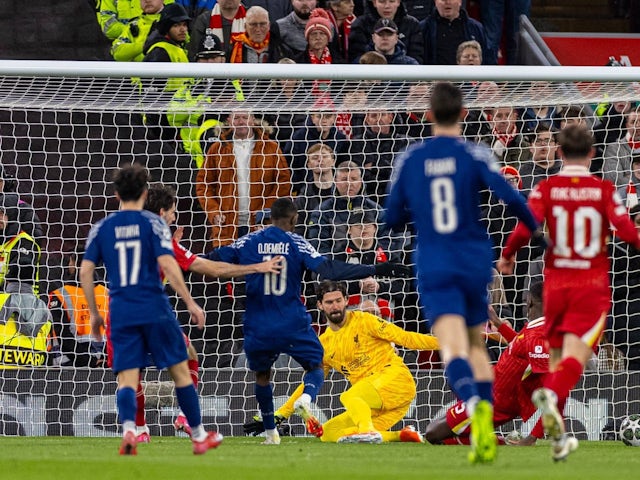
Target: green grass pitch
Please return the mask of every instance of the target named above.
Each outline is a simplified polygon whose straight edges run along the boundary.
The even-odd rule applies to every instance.
[[[151,444],[139,445],[137,456],[125,457],[118,456],[119,438],[103,438],[1,437],[0,442],[0,479],[15,479],[98,480],[107,479],[122,480],[245,479],[268,480],[407,479],[457,479],[524,480],[637,478],[640,471],[640,448],[626,447],[620,442],[581,442],[580,447],[567,461],[555,464],[551,461],[548,441],[534,447],[500,447],[498,459],[492,465],[469,465],[467,461],[468,447],[394,443],[378,445],[350,445],[324,444],[312,437],[283,437],[281,446],[261,446],[261,438],[247,437],[226,438],[220,447],[201,456],[193,456],[188,439],[154,437]]]

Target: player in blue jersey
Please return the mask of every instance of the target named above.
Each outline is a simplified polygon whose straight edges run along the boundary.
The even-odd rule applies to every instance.
[[[434,138],[409,148],[397,161],[386,207],[386,223],[397,230],[412,220],[417,231],[417,281],[421,302],[432,329],[439,341],[447,378],[455,394],[466,403],[469,416],[472,420],[472,449],[468,457],[472,463],[492,462],[496,454],[496,440],[492,419],[492,389],[493,375],[482,334],[487,317],[487,285],[491,279],[492,256],[491,244],[486,231],[480,222],[480,191],[490,188],[507,204],[510,211],[524,221],[531,231],[536,231],[537,224],[520,195],[502,177],[489,149],[461,140],[460,118],[463,111],[461,91],[452,84],[443,82],[434,87],[430,102]]]
[[[324,373],[322,368],[323,350],[316,334],[311,327],[311,318],[301,300],[301,286],[305,270],[315,271],[321,278],[336,279],[357,279],[375,275],[384,276],[405,277],[411,272],[405,265],[390,263],[381,263],[374,265],[358,265],[329,260],[321,255],[302,237],[292,232],[297,224],[297,209],[290,198],[279,198],[271,206],[271,226],[240,238],[230,245],[210,252],[207,258],[245,265],[263,261],[277,255],[283,256],[282,269],[279,273],[251,274],[246,277],[247,300],[243,326],[244,332],[244,347],[250,369],[256,373],[255,393],[263,419],[266,435],[265,444],[279,444],[280,440],[275,424],[272,388],[270,383],[271,367],[281,353],[287,353],[305,369],[304,381],[304,392],[294,405],[296,411],[306,422],[311,434],[321,426],[312,415],[310,408],[324,380]]]
[[[135,419],[136,409],[136,392],[140,369],[149,366],[149,357],[158,369],[168,368],[175,384],[178,402],[192,427],[193,454],[201,454],[221,444],[222,436],[215,432],[206,432],[202,424],[198,395],[194,387],[187,364],[187,354],[181,329],[164,290],[159,273],[160,269],[187,306],[192,322],[201,328],[205,325],[204,313],[192,298],[186,286],[180,269],[174,257],[171,234],[167,225],[160,217],[142,209],[147,195],[149,175],[140,165],[131,165],[118,171],[114,178],[116,197],[120,202],[120,211],[110,215],[93,226],[89,234],[80,272],[80,278],[90,311],[92,334],[98,339],[102,339],[99,328],[105,324],[97,308],[94,287],[94,270],[98,264],[104,263],[109,281],[111,342],[113,350],[112,367],[117,376],[118,386],[116,400],[123,436],[119,454],[134,456],[137,452]]]

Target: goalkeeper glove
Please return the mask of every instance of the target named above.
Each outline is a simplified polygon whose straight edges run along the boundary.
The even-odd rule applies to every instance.
[[[258,415],[255,415],[250,422],[245,423],[243,426],[244,433],[247,435],[256,436],[265,431],[265,429],[262,418]],[[288,431],[288,429],[284,428],[287,425],[280,426],[286,420],[283,416],[275,415],[274,418],[277,429],[281,436],[287,436],[291,433],[287,433],[284,435],[280,432]]]
[[[374,266],[376,276],[390,277],[401,278],[407,278],[411,276],[411,268],[403,264],[388,262],[383,263],[379,263]]]

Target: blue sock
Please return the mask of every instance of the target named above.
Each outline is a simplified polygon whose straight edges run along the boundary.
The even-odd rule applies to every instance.
[[[120,424],[123,424],[127,421],[135,422],[135,418],[137,407],[135,389],[128,387],[119,388],[116,393],[116,400]]]
[[[487,381],[476,382],[477,391],[479,396],[481,400],[486,400],[493,404],[493,395],[492,390],[493,382]]]
[[[304,389],[303,393],[308,394],[314,402],[324,381],[324,372],[322,368],[316,368],[305,373],[303,377]]]
[[[192,384],[187,386],[178,388],[175,389],[179,406],[186,417],[192,429],[201,425],[202,421],[199,399],[195,388]]]
[[[275,428],[273,394],[272,386],[270,384],[266,386],[261,386],[256,383],[254,386],[255,395],[259,406],[263,421],[264,428],[268,430],[276,429]]]
[[[446,377],[453,391],[459,399],[466,402],[471,398],[478,395],[476,384],[469,362],[466,359],[458,357],[451,360],[445,369]]]

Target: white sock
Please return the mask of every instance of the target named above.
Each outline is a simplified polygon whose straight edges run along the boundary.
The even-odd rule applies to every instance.
[[[475,410],[477,404],[480,400],[480,397],[476,395],[472,397],[466,402],[466,406],[467,416],[470,418],[473,414]]]
[[[307,406],[311,404],[311,398],[309,394],[305,393],[303,393],[299,398],[297,402],[295,403],[302,404],[307,405]]]
[[[123,435],[128,432],[130,431],[134,433],[136,433],[136,428],[135,421],[127,421],[123,422],[122,427]]]
[[[265,433],[267,437],[272,437],[279,436],[277,429],[265,429]]]
[[[204,428],[205,427],[201,424],[193,428],[192,426],[192,429],[191,438],[196,441],[200,442],[204,441],[207,437],[207,433]]]

